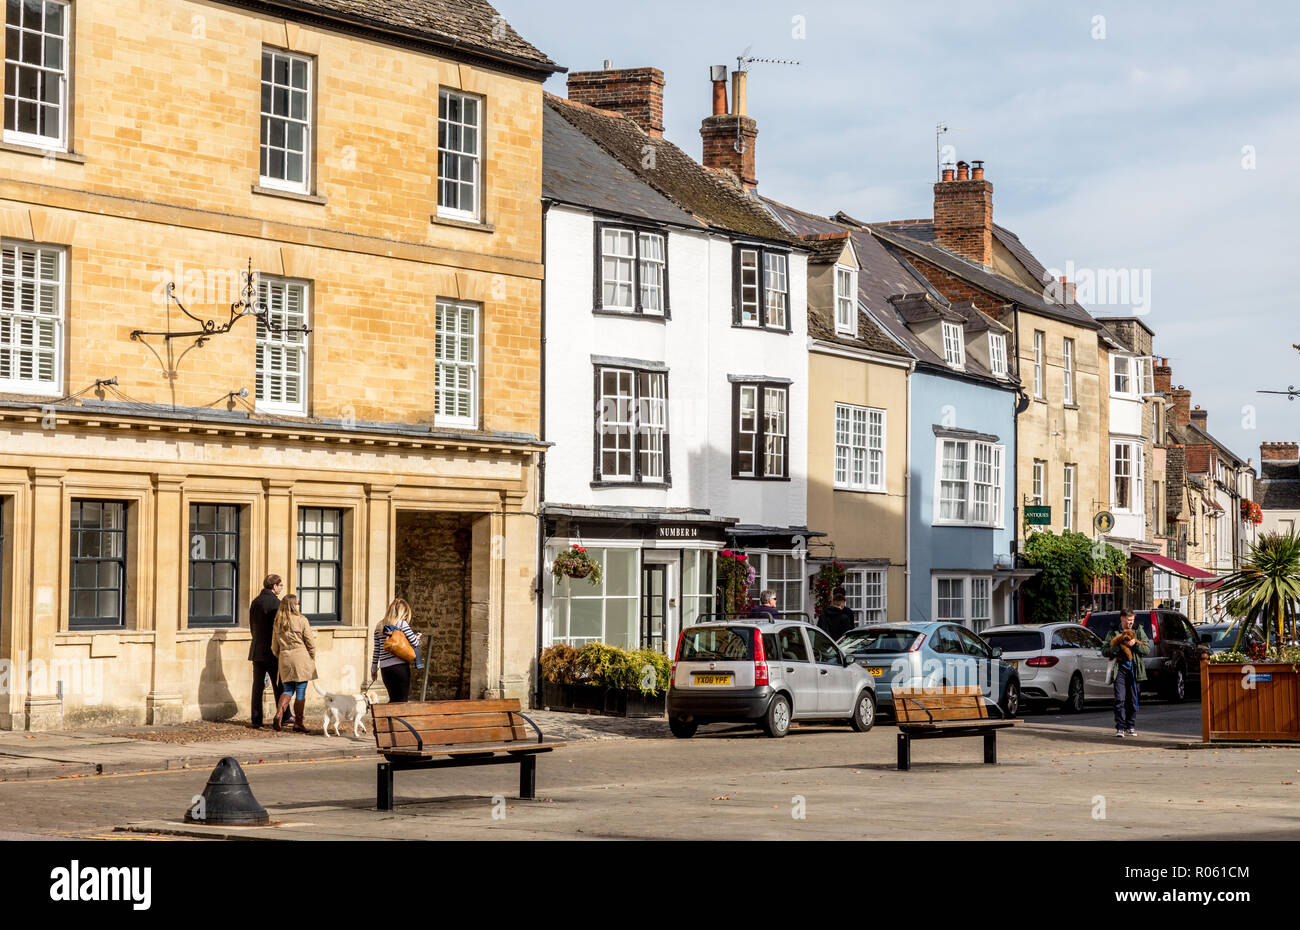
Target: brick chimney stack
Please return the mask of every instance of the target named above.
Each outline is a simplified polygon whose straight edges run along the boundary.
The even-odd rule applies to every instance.
[[[1158,359],[1158,363],[1153,366],[1153,382],[1154,390],[1158,392],[1169,392],[1171,388],[1171,368],[1168,363],[1168,357]]]
[[[607,68],[603,70],[571,73],[568,77],[568,97],[571,101],[602,109],[616,111],[633,120],[649,135],[662,138],[663,134],[663,91],[665,80],[663,72],[655,67],[617,70]]]
[[[713,113],[703,120],[700,131],[703,142],[702,164],[713,170],[727,170],[733,173],[744,187],[751,190],[757,187],[755,150],[758,131],[756,122],[747,115],[746,72],[736,70],[731,73],[733,96],[730,112],[725,110],[725,66],[712,66],[711,79],[713,86]],[[724,105],[723,111],[719,111],[720,104]],[[719,95],[720,81],[723,89]]]
[[[1197,404],[1190,412],[1190,420],[1203,430],[1206,429],[1208,411],[1204,410]]]
[[[1293,442],[1265,442],[1260,445],[1261,463],[1288,464],[1300,464],[1300,445]]]
[[[1167,392],[1173,402],[1175,421],[1180,426],[1187,427],[1191,421],[1190,399],[1192,392],[1179,385],[1178,387]]]
[[[985,267],[991,267],[993,260],[992,183],[984,179],[983,161],[975,161],[974,176],[970,175],[968,163],[962,161],[957,164],[955,180],[945,170],[944,179],[934,185],[934,220],[935,240],[937,244]]]

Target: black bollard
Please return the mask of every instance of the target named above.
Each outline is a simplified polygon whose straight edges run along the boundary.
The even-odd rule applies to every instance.
[[[266,824],[270,822],[269,814],[257,801],[253,795],[242,767],[234,757],[226,757],[221,760],[214,769],[201,796],[197,798],[186,813],[185,821],[194,823],[251,825]]]

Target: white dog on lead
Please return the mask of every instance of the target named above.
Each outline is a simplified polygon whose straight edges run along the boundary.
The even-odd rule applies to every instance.
[[[368,711],[370,699],[369,693],[359,693],[350,695],[334,694],[322,690],[315,680],[311,686],[325,701],[324,720],[324,735],[329,737],[332,723],[336,736],[341,735],[339,731],[341,720],[345,719],[353,723],[354,737],[360,738],[361,732],[368,732],[364,720],[364,714]]]

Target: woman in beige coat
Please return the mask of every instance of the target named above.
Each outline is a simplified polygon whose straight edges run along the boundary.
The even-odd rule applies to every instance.
[[[272,631],[272,650],[278,661],[279,677],[283,688],[273,723],[274,729],[280,730],[285,722],[284,716],[292,699],[294,718],[294,732],[307,732],[304,723],[305,696],[308,682],[317,679],[315,664],[316,644],[314,631],[305,616],[300,612],[296,595],[288,595],[281,601]]]

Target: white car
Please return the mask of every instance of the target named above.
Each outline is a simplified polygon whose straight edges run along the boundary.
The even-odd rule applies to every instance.
[[[1016,666],[1019,672],[1022,698],[1027,702],[1060,702],[1065,712],[1082,712],[1086,701],[1113,699],[1113,688],[1106,684],[1107,659],[1101,655],[1101,640],[1082,624],[1066,622],[1061,623],[1004,625],[982,629],[980,634],[990,645],[1002,649],[1002,658]]]

